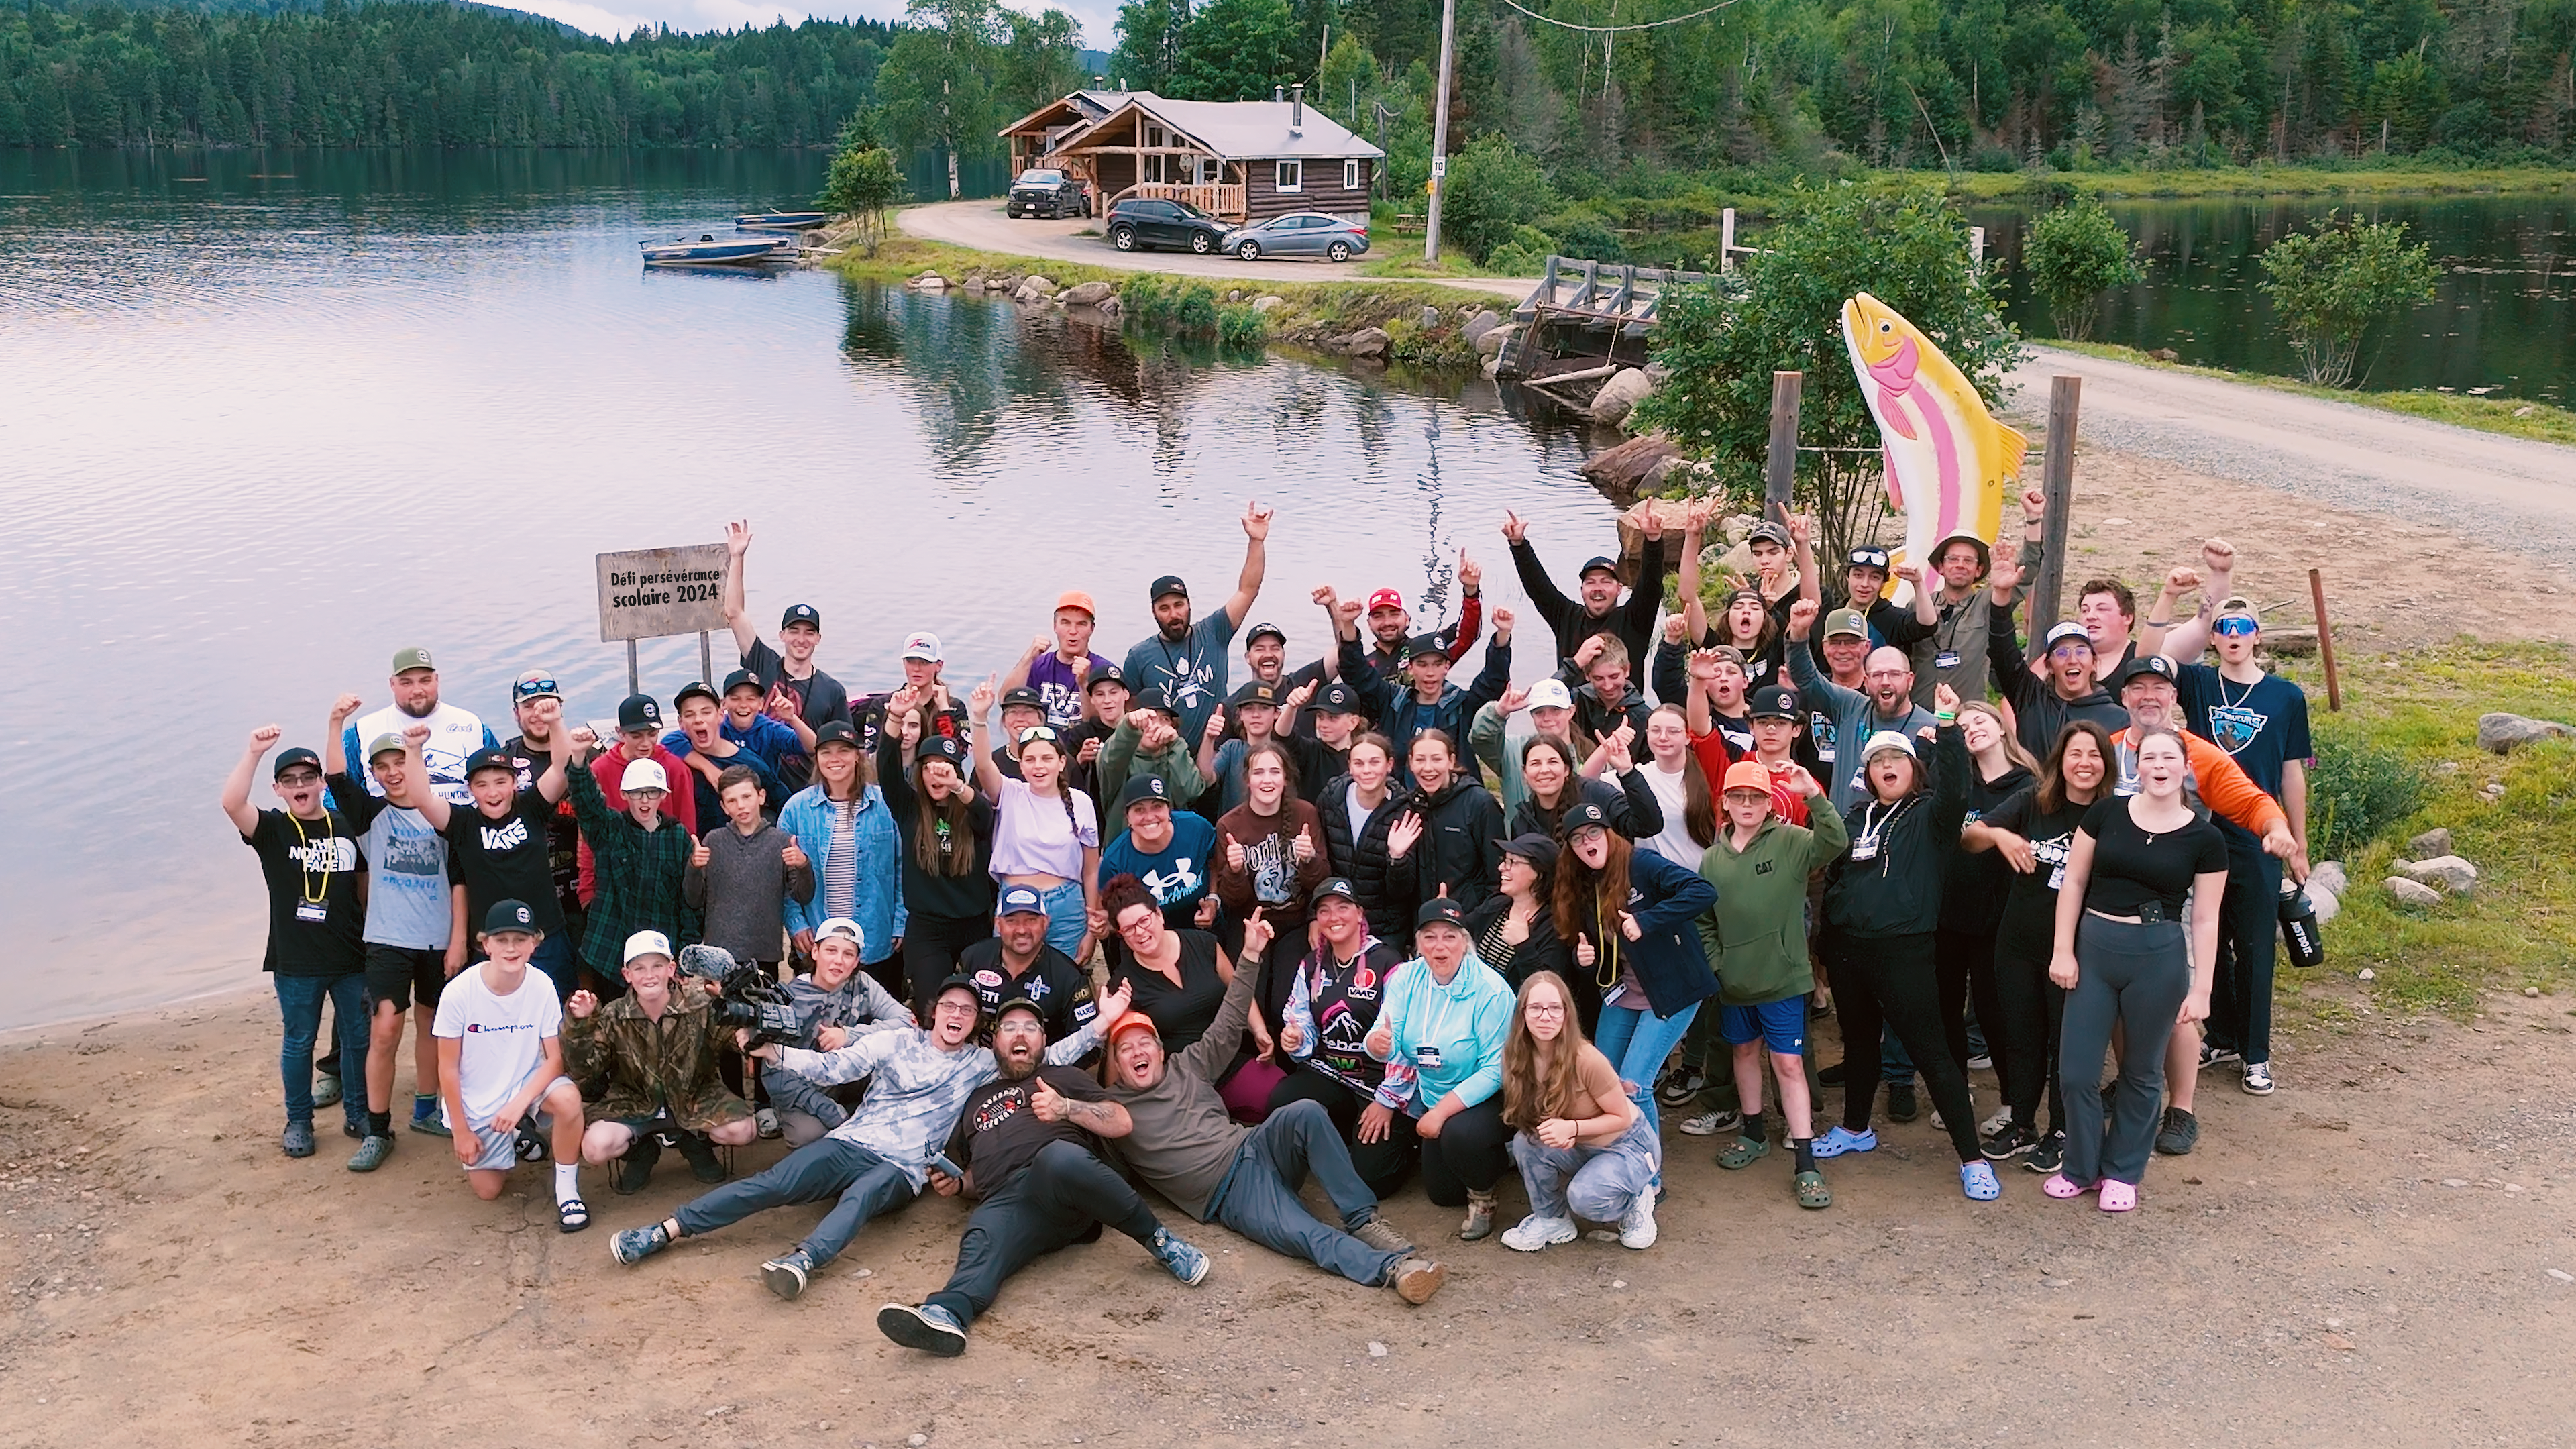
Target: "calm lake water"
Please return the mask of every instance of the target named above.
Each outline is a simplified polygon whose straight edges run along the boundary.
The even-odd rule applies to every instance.
[[[2109,209],[2141,247],[2144,280],[2107,298],[2095,339],[2147,349],[2171,348],[2185,362],[2294,376],[2298,365],[2260,289],[2259,254],[2286,232],[2306,230],[2333,209],[2406,225],[2443,272],[2435,301],[2373,329],[2365,341],[2363,386],[2376,390],[2445,388],[2569,404],[2576,399],[2576,195],[2343,201],[2236,199],[2115,203]],[[2046,310],[2018,272],[2020,241],[2030,214],[2008,208],[1977,208],[1970,220],[1988,228],[1989,252],[2013,267],[2008,314],[2034,340],[2055,335]]]
[[[0,650],[0,822],[15,845],[0,879],[1,1029],[260,985],[260,877],[215,803],[249,728],[281,722],[289,743],[319,744],[330,700],[345,688],[382,702],[390,654],[415,643],[437,652],[446,695],[509,733],[506,682],[524,667],[557,671],[578,717],[607,716],[625,690],[623,648],[597,640],[594,552],[718,540],[728,517],[755,521],[749,602],[764,623],[800,599],[825,615],[824,664],[855,689],[886,687],[907,630],[935,629],[959,678],[1008,666],[1070,585],[1101,600],[1100,651],[1115,655],[1149,631],[1148,581],[1177,571],[1211,608],[1232,589],[1247,497],[1277,506],[1267,586],[1257,608],[1311,658],[1325,632],[1310,589],[1393,586],[1446,601],[1460,543],[1487,565],[1490,603],[1521,604],[1495,525],[1511,506],[1560,570],[1614,546],[1613,510],[1577,476],[1583,437],[1522,418],[1485,385],[1425,387],[1277,358],[1248,364],[1180,354],[997,302],[915,296],[806,271],[773,278],[643,272],[636,242],[711,229],[735,211],[812,195],[819,155],[0,154],[0,515],[13,558],[0,583]],[[700,670],[694,637],[645,647],[645,685],[665,699]]]

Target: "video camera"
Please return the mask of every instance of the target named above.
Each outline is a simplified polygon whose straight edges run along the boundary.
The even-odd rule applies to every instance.
[[[719,991],[713,1012],[722,1027],[749,1029],[753,1046],[770,1043],[799,1044],[804,1038],[803,1025],[788,993],[755,963],[738,962],[728,951],[711,945],[697,944],[681,948],[678,964],[679,973],[708,982]]]

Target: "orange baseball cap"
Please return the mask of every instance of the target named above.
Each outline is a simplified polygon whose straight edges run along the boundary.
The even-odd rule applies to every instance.
[[[1773,784],[1768,768],[1757,760],[1741,760],[1728,767],[1724,779],[1723,791],[1730,792],[1741,789],[1759,791],[1768,796]]]
[[[1110,1023],[1103,1035],[1103,1042],[1113,1042],[1122,1034],[1130,1030],[1139,1029],[1154,1033],[1159,1041],[1159,1031],[1154,1022],[1144,1011],[1131,1007],[1116,1018]]]
[[[1060,595],[1054,606],[1056,610],[1077,609],[1096,619],[1097,611],[1093,598],[1088,593],[1077,590],[1069,590]]]

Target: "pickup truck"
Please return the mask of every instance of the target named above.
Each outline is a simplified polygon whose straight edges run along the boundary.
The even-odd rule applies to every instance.
[[[1092,214],[1093,206],[1089,185],[1084,179],[1057,169],[1032,169],[1022,172],[1010,189],[1006,205],[1006,215],[1014,219],[1024,216],[1087,217]]]

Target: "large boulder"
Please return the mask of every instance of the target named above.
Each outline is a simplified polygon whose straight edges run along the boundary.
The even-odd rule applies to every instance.
[[[1056,290],[1056,284],[1050,279],[1042,275],[1032,273],[1023,278],[1018,287],[1019,291],[1051,296]]]
[[[2464,858],[2454,855],[2446,855],[2423,861],[2397,864],[2394,868],[2406,878],[2435,888],[2446,894],[2468,894],[2474,891],[2479,876],[2476,867]]]
[[[1658,433],[1634,438],[1598,453],[1584,463],[1579,471],[1616,501],[1624,503],[1635,498],[1643,489],[1656,466],[1665,460],[1680,458],[1684,451],[1669,438]]]
[[[1501,351],[1519,330],[1517,324],[1498,324],[1470,337],[1471,342],[1477,351],[1490,358],[1498,358]]]
[[[1255,298],[1251,304],[1256,313],[1266,314],[1276,308],[1286,305],[1284,298],[1274,294],[1266,294]]]
[[[2564,724],[2499,712],[2480,715],[2478,727],[2478,742],[2481,748],[2497,753],[2506,753],[2522,745],[2545,739],[2576,736],[2576,730]]]
[[[2384,881],[2385,886],[2400,906],[2421,907],[2439,906],[2443,898],[2441,892],[2433,887],[2402,876],[2391,876]]]
[[[1482,338],[1503,324],[1500,315],[1491,309],[1482,309],[1461,323],[1461,333],[1469,344],[1482,350]]]
[[[1076,285],[1065,292],[1061,300],[1068,306],[1095,307],[1105,300],[1116,295],[1117,288],[1114,284],[1104,281],[1091,281]]]
[[[2310,881],[2311,886],[2319,886],[2339,896],[2346,893],[2349,889],[2347,872],[2342,862],[2329,860],[2315,866],[2311,874]]]
[[[1383,357],[1390,343],[1389,334],[1381,328],[1367,327],[1352,333],[1340,343],[1342,350],[1353,356],[1375,358]]]
[[[935,271],[927,271],[909,280],[905,285],[910,289],[928,292],[945,292],[951,285],[947,279]]]
[[[1642,369],[1631,367],[1614,374],[1594,397],[1589,406],[1588,415],[1593,423],[1614,426],[1623,422],[1637,403],[1652,391],[1652,384]]]
[[[1123,315],[1123,301],[1120,296],[1113,293],[1098,303],[1096,307],[1097,312],[1104,317],[1114,319]]]
[[[2408,844],[2409,856],[2428,860],[2435,857],[2447,856],[2453,853],[2453,840],[2448,828],[2436,828],[2413,837]]]

